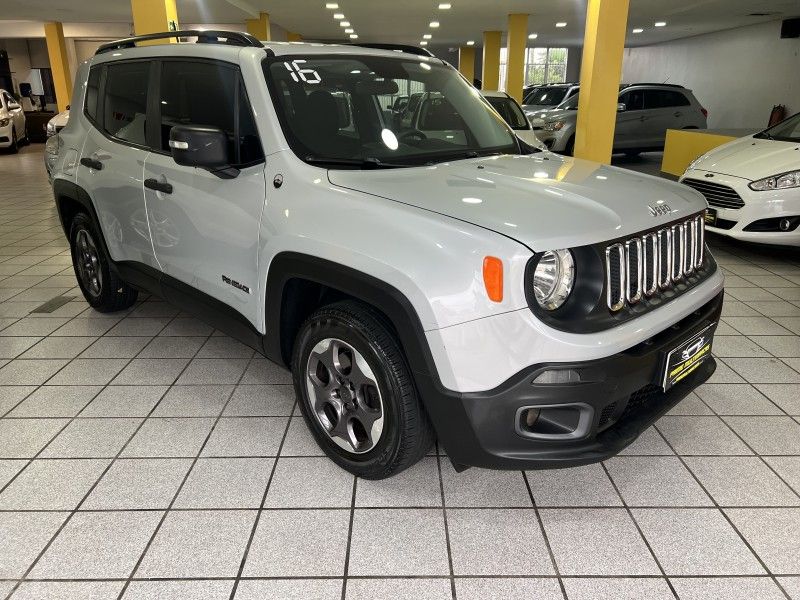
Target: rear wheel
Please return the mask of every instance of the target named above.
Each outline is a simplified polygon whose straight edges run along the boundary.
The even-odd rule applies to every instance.
[[[111,312],[128,308],[134,304],[139,293],[123,282],[109,267],[110,263],[99,242],[100,238],[92,219],[84,213],[79,213],[73,218],[70,230],[70,244],[74,271],[80,288],[86,300],[92,307],[101,312]]]
[[[12,127],[11,138],[11,143],[7,150],[11,153],[17,153],[19,149],[19,142],[17,136],[16,131],[14,127]]]
[[[294,385],[303,416],[316,441],[329,457],[341,467],[360,477],[371,479],[382,479],[397,473],[417,462],[431,446],[434,436],[432,427],[416,391],[408,365],[393,332],[383,316],[369,306],[353,301],[344,301],[318,310],[303,325],[296,340],[292,365]]]

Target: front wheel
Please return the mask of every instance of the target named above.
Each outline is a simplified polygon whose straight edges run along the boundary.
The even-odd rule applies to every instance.
[[[394,334],[383,316],[367,305],[353,301],[344,301],[319,309],[305,322],[297,336],[292,363],[293,381],[303,416],[317,442],[329,458],[351,473],[366,479],[382,479],[398,473],[418,461],[433,443],[433,429],[417,394],[410,370]]]
[[[92,307],[101,312],[111,312],[128,308],[134,304],[139,293],[123,282],[110,268],[110,263],[99,242],[100,237],[92,219],[84,213],[78,213],[72,220],[69,237],[74,271],[80,288],[86,300]]]
[[[11,142],[8,148],[9,153],[17,153],[19,149],[20,144],[14,127],[12,127],[11,138]]]

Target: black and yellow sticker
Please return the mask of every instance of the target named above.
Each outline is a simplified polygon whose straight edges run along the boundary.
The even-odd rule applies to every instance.
[[[711,355],[713,332],[713,325],[712,325],[671,351],[667,357],[663,381],[664,392],[688,376],[699,368]]]

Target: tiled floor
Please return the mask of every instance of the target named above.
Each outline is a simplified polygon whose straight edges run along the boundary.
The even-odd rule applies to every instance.
[[[471,470],[456,475],[445,457],[432,455],[410,470],[387,482],[358,481],[319,455],[295,409],[288,374],[170,306],[150,298],[124,314],[102,315],[90,311],[76,290],[65,240],[58,223],[37,147],[0,160],[0,597],[26,598],[315,599],[576,599],[800,599],[800,254],[777,249],[754,249],[710,240],[727,277],[728,295],[715,347],[720,366],[714,377],[620,455],[604,464],[550,472],[499,472]],[[71,299],[51,313],[31,312],[56,295]]]

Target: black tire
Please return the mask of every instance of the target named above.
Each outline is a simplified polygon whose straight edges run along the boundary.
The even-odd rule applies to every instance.
[[[18,152],[20,144],[14,127],[12,127],[12,134],[11,143],[8,149],[8,153],[14,154]]]
[[[383,315],[368,305],[355,301],[343,301],[319,309],[303,324],[297,336],[292,357],[292,370],[295,389],[305,421],[317,442],[329,458],[345,470],[365,479],[382,479],[398,473],[420,460],[432,445],[435,437],[433,428],[416,390],[409,366],[392,329]],[[308,386],[314,384],[308,373],[311,354],[317,345],[330,338],[344,342],[359,353],[373,373],[377,382],[384,421],[381,434],[370,450],[359,453],[341,447],[328,432],[313,408]]]
[[[113,312],[128,308],[134,304],[138,295],[138,291],[124,283],[109,267],[109,257],[105,254],[97,227],[91,218],[86,213],[78,213],[71,222],[69,238],[74,271],[80,288],[87,302],[98,312]],[[92,264],[91,270],[97,277],[91,278],[86,274],[87,264]],[[86,253],[80,249],[86,247],[87,237],[90,247]],[[90,281],[96,281],[96,286]]]
[[[569,138],[569,139],[565,147],[563,154],[567,155],[568,156],[574,156],[575,135],[574,137],[574,135]]]

